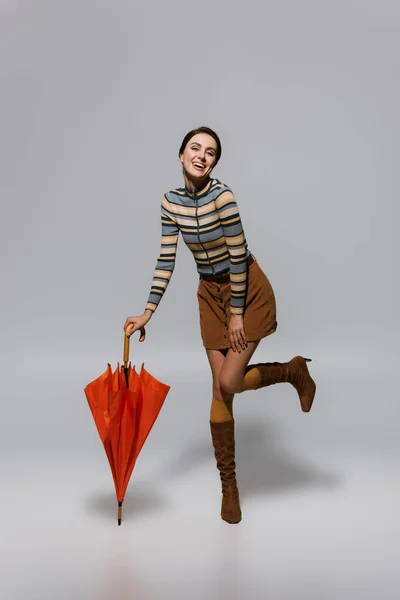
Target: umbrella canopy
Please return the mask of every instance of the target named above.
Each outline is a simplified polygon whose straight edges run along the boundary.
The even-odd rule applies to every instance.
[[[148,436],[161,409],[170,387],[158,380],[145,369],[143,362],[139,374],[129,361],[129,339],[125,334],[124,349],[124,366],[120,367],[119,363],[113,372],[110,363],[104,373],[86,386],[84,390],[92,415],[109,462],[113,478],[118,504],[118,524],[121,525],[122,511],[122,505],[131,475],[140,452]],[[145,341],[145,331],[142,327],[140,341]]]

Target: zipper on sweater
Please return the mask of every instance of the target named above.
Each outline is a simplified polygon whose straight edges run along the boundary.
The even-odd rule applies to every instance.
[[[198,240],[199,244],[202,248],[204,251],[206,255],[212,270],[212,273],[215,274],[214,266],[211,262],[208,254],[207,251],[200,241],[200,231],[198,215],[198,200],[196,195],[196,191],[194,189],[193,194],[194,192],[194,197],[196,204],[196,211],[195,215],[196,215],[197,224]]]

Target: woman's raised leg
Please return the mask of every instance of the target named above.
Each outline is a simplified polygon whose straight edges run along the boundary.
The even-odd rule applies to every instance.
[[[278,383],[286,382],[291,383],[298,393],[302,410],[306,413],[310,411],[316,391],[316,385],[307,368],[307,364],[310,360],[297,355],[287,363],[260,363],[248,365],[249,360],[259,342],[248,342],[248,347],[239,353],[229,349],[220,371],[219,381],[220,387],[224,392],[234,394],[257,389]]]

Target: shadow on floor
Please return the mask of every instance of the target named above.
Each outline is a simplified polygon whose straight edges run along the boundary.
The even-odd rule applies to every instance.
[[[284,493],[312,487],[334,487],[340,482],[340,478],[335,474],[314,466],[278,445],[278,436],[276,428],[267,422],[248,422],[236,424],[236,453],[237,477],[242,500],[248,497],[278,493]],[[157,482],[166,481],[193,471],[196,467],[210,461],[210,468],[216,469],[211,440],[210,438],[184,445],[178,455],[170,461],[163,464],[157,476]]]
[[[128,488],[122,508],[122,522],[126,519],[133,521],[148,513],[153,514],[156,512],[165,510],[169,502],[154,490],[154,485],[146,484],[136,481],[132,493]],[[88,496],[85,503],[85,509],[90,515],[94,513],[108,519],[114,519],[117,525],[117,516],[118,506],[115,493],[112,488],[109,492],[99,491],[93,493]]]
[[[245,423],[238,428],[236,436],[237,456],[236,460],[237,466],[237,477],[242,499],[257,495],[268,495],[278,493],[285,493],[302,489],[322,487],[327,488],[337,487],[341,479],[338,475],[320,467],[315,467],[309,462],[278,445],[276,432],[271,425],[263,423]]]
[[[315,466],[296,456],[279,445],[279,437],[276,425],[263,421],[236,422],[236,453],[237,475],[242,505],[247,498],[259,495],[284,494],[308,488],[333,488],[341,482],[339,476]],[[162,482],[168,483],[175,478],[180,478],[207,463],[215,473],[216,486],[220,486],[210,435],[204,436],[202,432],[202,437],[188,443],[183,441],[176,455],[171,458],[169,452],[165,454],[166,458],[150,475],[147,483],[136,480],[133,491],[128,488],[123,507],[123,517],[133,520],[147,514],[165,510],[168,506],[168,501],[156,491],[162,489]],[[88,497],[85,507],[90,514],[94,512],[108,518],[117,520],[117,504],[114,490],[97,492]],[[157,480],[157,490],[153,482]]]

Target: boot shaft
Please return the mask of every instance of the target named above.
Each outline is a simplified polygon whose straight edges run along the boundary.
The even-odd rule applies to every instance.
[[[288,362],[284,363],[275,362],[271,363],[259,363],[252,365],[248,365],[245,372],[243,388],[241,391],[253,390],[279,383],[291,383],[296,390],[299,396],[302,410],[309,413],[315,395],[316,387],[314,380],[311,377],[306,364],[311,361],[300,356],[296,356]]]
[[[239,498],[239,494],[237,485],[235,467],[235,457],[234,418],[233,420],[222,422],[214,422],[210,421],[210,428],[215,457],[217,462],[217,467],[219,471],[222,489],[221,518],[227,522],[232,524],[239,523],[242,517]]]
[[[210,428],[213,446],[218,469],[220,473],[223,488],[236,484],[236,475],[235,471],[236,467],[235,460],[235,451],[234,418],[233,420],[222,422],[214,422],[210,421]]]

